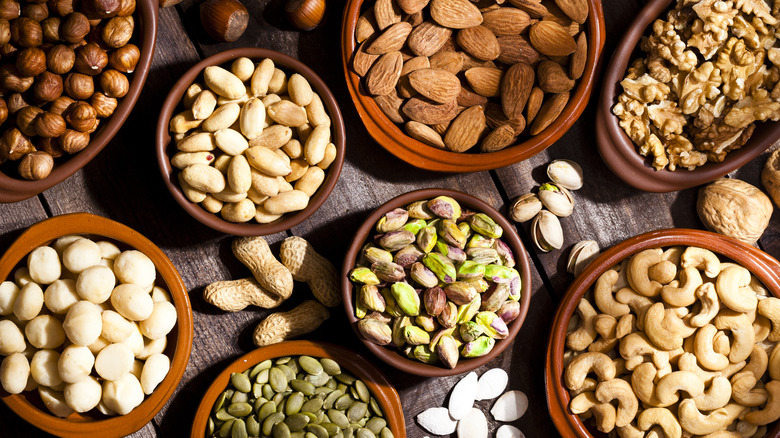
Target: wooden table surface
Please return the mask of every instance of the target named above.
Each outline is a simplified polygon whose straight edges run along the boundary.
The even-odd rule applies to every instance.
[[[495,171],[453,175],[421,171],[393,157],[372,140],[361,123],[345,87],[338,44],[343,2],[330,2],[324,27],[312,32],[297,32],[288,25],[282,12],[284,0],[245,1],[251,16],[248,30],[236,43],[220,44],[210,40],[200,31],[197,0],[185,0],[177,6],[160,10],[157,43],[151,70],[138,103],[118,135],[89,165],[58,185],[33,198],[13,204],[0,204],[0,249],[7,247],[27,227],[47,217],[74,212],[88,212],[114,219],[136,229],[161,247],[178,269],[190,293],[195,327],[191,358],[178,390],[158,415],[132,437],[179,437],[188,435],[198,401],[214,377],[231,361],[254,348],[251,339],[253,328],[269,311],[253,309],[227,314],[203,302],[202,291],[210,282],[250,275],[230,254],[231,237],[212,230],[191,219],[174,201],[165,188],[156,164],[153,133],[162,101],[177,77],[200,59],[228,48],[250,46],[275,49],[304,61],[327,82],[342,107],[347,129],[347,153],[341,177],[330,197],[312,217],[287,232],[266,237],[276,253],[280,242],[289,235],[303,236],[339,268],[354,230],[373,209],[395,196],[418,188],[445,187],[473,194],[504,212],[513,199],[546,182],[545,165],[555,158],[573,159],[584,168],[585,186],[575,193],[575,214],[562,220],[565,238],[564,249],[544,254],[534,248],[528,236],[528,225],[517,226],[532,260],[533,279],[531,309],[518,337],[504,353],[477,371],[478,375],[495,366],[509,371],[509,388],[526,392],[531,403],[528,412],[514,424],[529,437],[557,436],[547,410],[543,381],[543,367],[546,344],[556,306],[573,277],[564,269],[570,247],[580,240],[593,239],[604,248],[643,232],[674,227],[703,228],[695,212],[696,188],[667,194],[652,194],[633,189],[610,172],[597,153],[594,132],[595,99],[570,131],[546,151],[526,161]],[[305,338],[338,342],[367,355],[391,379],[402,398],[408,437],[422,437],[428,434],[415,423],[415,416],[426,408],[445,404],[450,390],[460,377],[424,378],[399,372],[379,361],[364,348],[346,322],[339,307],[321,329]],[[639,0],[603,0],[608,38],[603,57],[607,63],[618,39],[644,2]],[[0,402],[0,437],[49,436],[20,419]],[[776,213],[759,247],[780,258],[780,222]],[[732,175],[758,186],[765,153]],[[281,307],[286,310],[310,296],[305,285],[297,284],[293,297]],[[476,405],[488,413],[493,401],[480,401]],[[490,421],[491,434],[501,424]]]

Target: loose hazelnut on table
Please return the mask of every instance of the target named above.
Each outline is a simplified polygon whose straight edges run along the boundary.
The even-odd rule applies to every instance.
[[[108,47],[116,49],[126,45],[132,37],[134,29],[134,20],[132,16],[124,16],[122,17],[114,17],[109,20],[102,29],[101,36],[103,41]]]
[[[42,44],[43,37],[42,29],[40,23],[32,19],[25,17],[19,17],[11,22],[10,29],[12,42],[22,47],[36,47]]]
[[[132,73],[135,69],[140,57],[140,51],[138,47],[133,44],[129,44],[112,51],[109,57],[109,66],[114,69],[124,73]]]
[[[19,175],[29,180],[40,180],[47,177],[50,174],[54,164],[52,156],[43,151],[37,151],[26,154],[20,161],[18,168]]]
[[[64,90],[67,95],[77,100],[85,100],[91,97],[94,92],[94,82],[92,77],[90,76],[79,73],[69,73],[64,80]]]
[[[76,102],[70,106],[64,114],[67,123],[74,129],[81,132],[86,132],[91,130],[94,128],[97,121],[96,116],[97,116],[96,111],[92,106],[85,102]]]
[[[88,18],[83,14],[79,12],[72,12],[66,16],[61,24],[60,34],[64,41],[73,44],[83,40],[90,31],[90,26]]]
[[[0,18],[7,20],[12,20],[17,18],[20,16],[21,10],[19,3],[14,0],[0,0]]]
[[[106,95],[110,97],[120,98],[125,96],[129,90],[129,82],[126,76],[120,72],[112,69],[110,69],[103,72],[100,77],[100,84],[101,88]]]
[[[108,56],[105,50],[103,50],[97,43],[88,43],[75,49],[76,55],[74,67],[80,73],[92,76],[95,76],[101,73],[108,63]]]
[[[235,41],[243,34],[247,27],[249,18],[247,9],[239,0],[208,0],[200,5],[200,17],[202,26],[208,35],[218,41],[227,42],[231,42]]]
[[[61,45],[56,45],[49,49],[47,56],[47,67],[51,72],[62,75],[68,73],[73,67],[75,63],[75,51],[71,48],[65,45],[59,44]]]
[[[55,100],[61,96],[63,91],[63,79],[58,75],[48,71],[45,71],[39,75],[38,75],[33,85],[33,94],[36,99],[43,101],[50,102]]]

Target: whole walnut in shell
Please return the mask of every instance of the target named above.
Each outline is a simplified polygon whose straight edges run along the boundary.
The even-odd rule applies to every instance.
[[[764,167],[761,176],[762,184],[774,201],[776,205],[780,206],[780,149],[777,149],[771,154]]]
[[[756,187],[741,180],[721,178],[700,189],[697,204],[697,210],[700,218],[707,229],[728,236],[735,238],[749,244],[754,244],[760,237],[768,225],[771,216],[773,211],[773,207],[769,197]]]

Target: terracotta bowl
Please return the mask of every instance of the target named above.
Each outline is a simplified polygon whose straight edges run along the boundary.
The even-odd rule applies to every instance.
[[[323,80],[312,70],[300,61],[279,52],[258,48],[237,48],[218,53],[201,61],[188,70],[174,85],[163,104],[158,121],[156,136],[156,149],[158,164],[166,186],[178,204],[194,218],[206,226],[224,233],[245,236],[267,235],[287,230],[300,223],[316,211],[326,200],[335,186],[342,168],[345,151],[345,129],[342,115],[334,96]],[[214,65],[223,65],[239,57],[248,57],[254,60],[270,58],[289,75],[293,73],[299,73],[307,79],[314,90],[320,95],[331,118],[333,133],[332,140],[337,149],[337,157],[327,170],[325,179],[319,189],[311,198],[307,207],[300,211],[286,214],[276,221],[266,224],[257,224],[254,220],[244,223],[234,223],[226,221],[219,216],[208,212],[199,205],[192,203],[181,191],[177,177],[179,170],[171,166],[170,159],[177,151],[175,144],[171,140],[168,129],[170,119],[179,111],[181,99],[187,89],[199,76],[206,67]]]
[[[168,335],[168,344],[164,353],[171,359],[170,371],[152,394],[146,397],[144,401],[127,415],[110,417],[101,414],[95,410],[82,414],[74,413],[64,419],[52,415],[44,406],[36,390],[15,395],[9,395],[0,388],[3,402],[18,415],[31,424],[47,432],[64,437],[100,436],[105,438],[125,436],[138,430],[148,423],[168,401],[181,379],[189,360],[193,335],[192,312],[186,288],[176,268],[160,248],[138,232],[122,224],[106,218],[86,213],[73,213],[49,218],[29,227],[8,249],[0,260],[0,279],[13,278],[13,272],[17,267],[26,265],[26,255],[37,247],[48,244],[60,237],[71,234],[80,234],[92,238],[112,241],[123,250],[134,249],[141,251],[153,261],[157,270],[157,284],[169,291],[177,312],[177,324]]]
[[[107,145],[122,126],[133,108],[140,94],[150,68],[155,45],[158,13],[158,2],[151,0],[137,0],[137,8],[134,15],[136,26],[136,34],[132,42],[138,46],[141,52],[139,60],[134,73],[130,77],[130,86],[127,95],[119,100],[119,104],[111,117],[101,122],[101,126],[91,137],[89,145],[83,150],[72,156],[55,159],[55,165],[49,176],[41,180],[35,181],[29,181],[0,172],[0,202],[17,202],[39,194],[69,177],[88,163]]]
[[[776,141],[780,136],[780,123],[772,122],[757,122],[753,135],[742,148],[728,153],[724,161],[720,163],[710,162],[692,171],[685,169],[656,171],[650,164],[649,160],[639,154],[635,145],[619,125],[619,119],[611,111],[622,91],[620,84],[626,73],[628,65],[639,55],[636,48],[642,36],[646,34],[653,21],[666,13],[674,0],[650,0],[638,14],[636,18],[620,41],[605,72],[601,94],[596,116],[596,130],[598,149],[607,166],[621,179],[632,186],[648,192],[667,192],[685,189],[712,181],[741,167],[759,155]]]
[[[306,355],[318,358],[328,358],[336,361],[344,370],[348,371],[365,383],[382,408],[387,425],[396,437],[405,437],[405,425],[401,402],[398,394],[388,379],[373,365],[363,356],[344,347],[326,342],[318,342],[302,340],[294,340],[259,348],[240,357],[219,374],[210,386],[201,401],[196,413],[191,432],[191,438],[201,438],[205,437],[208,420],[215,402],[228,385],[231,373],[244,371],[265,360],[288,356]]]
[[[444,172],[471,172],[501,168],[521,161],[536,155],[554,143],[573,125],[586,107],[599,70],[599,60],[605,39],[604,17],[601,1],[595,0],[588,0],[590,13],[587,21],[588,43],[588,52],[585,70],[567,105],[556,121],[539,134],[519,143],[496,152],[486,153],[457,153],[432,147],[408,136],[401,128],[386,117],[376,104],[371,96],[364,93],[359,76],[351,69],[352,55],[357,47],[354,36],[357,21],[365,0],[348,0],[344,14],[341,37],[342,63],[349,91],[359,115],[370,135],[385,149],[402,160],[416,167],[428,170]]]
[[[423,189],[401,195],[380,206],[369,215],[358,229],[344,259],[341,278],[342,295],[347,318],[359,339],[372,353],[388,364],[403,371],[420,376],[437,377],[461,374],[476,369],[499,355],[507,348],[519,331],[527,314],[531,297],[531,274],[528,256],[515,228],[495,209],[486,203],[470,195],[461,192],[445,189]],[[357,320],[355,316],[354,297],[356,290],[349,278],[349,272],[354,268],[361,249],[373,234],[376,223],[385,213],[399,207],[403,207],[415,201],[434,198],[442,195],[452,197],[464,207],[473,211],[485,213],[495,220],[504,230],[502,239],[513,251],[516,262],[515,268],[520,274],[522,285],[519,316],[508,325],[510,335],[505,339],[496,341],[495,345],[489,353],[480,357],[467,359],[461,358],[452,370],[441,365],[432,365],[406,358],[397,348],[381,346],[365,340],[357,331]]]
[[[553,323],[547,351],[545,371],[545,385],[549,412],[559,432],[564,438],[583,437],[602,437],[606,435],[585,426],[578,416],[571,414],[568,409],[570,397],[562,382],[563,370],[563,355],[567,326],[576,309],[578,302],[604,272],[634,254],[646,249],[680,245],[687,246],[695,246],[711,250],[720,256],[722,260],[728,259],[744,266],[760,279],[769,291],[774,295],[780,297],[780,278],[776,275],[780,270],[780,263],[764,252],[729,237],[705,231],[686,229],[669,229],[650,232],[629,239],[615,245],[598,256],[572,283],[558,308]],[[780,424],[773,424],[766,436],[778,436],[780,432]]]

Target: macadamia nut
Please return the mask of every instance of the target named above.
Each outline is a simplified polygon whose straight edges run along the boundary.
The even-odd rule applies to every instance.
[[[66,248],[75,241],[83,238],[82,236],[74,234],[66,235],[59,238],[50,246],[58,253],[61,259]]]
[[[97,304],[102,303],[108,300],[116,284],[116,278],[112,270],[104,265],[97,264],[84,269],[78,276],[76,282],[76,291],[81,298]]]
[[[133,366],[130,372],[132,374],[140,381],[142,372],[143,370],[144,362],[138,359],[134,360]]]
[[[35,347],[41,349],[53,349],[62,345],[65,339],[65,333],[62,327],[62,323],[56,318],[50,315],[38,315],[29,322],[25,328],[25,334],[29,343]]]
[[[39,285],[34,282],[31,282],[24,285],[21,289],[14,303],[14,315],[22,321],[27,321],[38,315],[43,307],[44,299],[43,291]]]
[[[122,252],[114,243],[107,241],[98,241],[96,243],[100,250],[102,259],[107,260],[114,260]]]
[[[101,351],[104,348],[109,345],[110,345],[110,342],[101,336],[99,336],[93,343],[86,347],[95,355]]]
[[[28,256],[27,265],[29,274],[33,281],[42,284],[49,284],[60,278],[61,270],[60,258],[55,249],[47,246],[41,246],[33,250]]]
[[[35,353],[30,363],[30,371],[34,380],[40,385],[51,387],[56,387],[63,383],[58,370],[58,362],[61,354],[56,351],[48,349],[42,349]]]
[[[142,402],[144,398],[144,393],[141,385],[138,379],[132,373],[127,373],[124,377],[115,381],[103,381],[103,391],[102,400],[106,407],[116,412],[122,416],[128,413]]]
[[[5,391],[11,394],[18,394],[24,391],[30,375],[30,365],[26,357],[20,353],[14,353],[5,357],[0,365],[0,383]]]
[[[63,252],[62,263],[70,272],[79,273],[92,266],[99,264],[102,257],[100,249],[96,243],[89,239],[83,238],[76,240],[65,248]]]
[[[149,339],[158,339],[166,336],[176,324],[177,316],[176,310],[174,305],[167,301],[154,303],[153,311],[150,316],[139,324],[142,334]]]
[[[97,355],[95,359],[95,370],[101,377],[107,380],[118,380],[128,373],[132,368],[134,360],[134,355],[130,348],[125,344],[121,343],[115,343],[103,348]]]
[[[66,334],[71,342],[77,345],[88,346],[96,341],[102,331],[102,322],[100,308],[96,305],[88,301],[79,301],[68,310],[63,326]]]
[[[151,340],[145,337],[143,338],[144,346],[140,353],[135,354],[137,359],[145,360],[149,357],[154,354],[158,354],[163,352],[167,346],[167,338],[163,337],[158,339]]]
[[[26,343],[23,334],[19,327],[10,320],[0,320],[0,355],[9,355],[15,353],[22,353],[26,348]]]
[[[122,342],[130,335],[133,329],[133,324],[118,313],[112,310],[105,310],[102,314],[102,321],[103,323],[101,337],[113,343]]]
[[[148,318],[151,314],[154,308],[154,303],[149,293],[139,285],[130,283],[117,285],[111,294],[111,303],[118,313],[126,318],[133,321],[142,321]]]
[[[18,287],[22,287],[33,280],[30,276],[29,269],[26,267],[21,267],[14,271],[14,281]]]
[[[38,389],[39,395],[44,404],[51,413],[60,418],[65,418],[74,412],[66,403],[63,393],[47,387],[39,387]]]
[[[56,314],[65,314],[71,306],[80,300],[80,298],[76,290],[76,281],[69,279],[59,279],[49,285],[44,292],[44,302],[47,308],[52,312]]]
[[[67,383],[74,383],[83,380],[89,376],[92,370],[95,360],[94,356],[87,346],[70,345],[64,349],[58,362],[58,371],[63,381]]]
[[[137,250],[129,250],[123,252],[116,257],[114,261],[114,272],[121,283],[135,284],[141,286],[147,292],[152,289],[156,276],[156,272],[154,264],[146,255]]]
[[[162,288],[158,286],[154,286],[151,293],[152,298],[154,302],[166,301],[170,302],[171,298],[169,292]]]
[[[140,355],[144,349],[144,338],[137,323],[132,321],[133,329],[129,337],[123,341],[131,350],[136,357]]]
[[[70,408],[77,412],[86,412],[96,407],[101,400],[102,394],[102,389],[101,385],[96,378],[90,376],[76,383],[71,383],[66,385],[64,391],[64,397],[67,404]]]
[[[14,303],[21,289],[14,283],[10,281],[5,281],[0,284],[0,316],[6,316],[12,314]]]
[[[144,393],[148,395],[152,393],[157,386],[166,376],[170,368],[170,360],[165,354],[156,354],[149,357],[144,364],[140,381]]]

